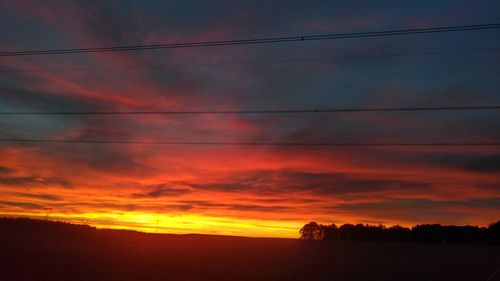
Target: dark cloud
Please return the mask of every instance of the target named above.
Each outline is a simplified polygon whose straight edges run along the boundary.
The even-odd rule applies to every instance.
[[[359,175],[344,173],[317,173],[286,171],[281,176],[283,181],[287,181],[289,189],[302,191],[305,190],[313,190],[323,194],[334,195],[341,194],[358,193],[382,191],[397,190],[401,191],[416,190],[428,190],[432,187],[429,183],[423,182],[405,180],[391,179],[380,179],[372,178],[366,175]]]
[[[55,135],[66,135],[71,132],[70,136],[61,138],[84,140],[121,139],[129,139],[133,133],[127,130],[134,127],[133,120],[118,118],[101,118],[93,116],[73,116],[69,117],[53,116],[45,116],[35,119],[28,116],[6,116],[0,123],[0,133],[17,138],[17,137],[51,139]],[[139,163],[131,152],[123,145],[77,145],[47,146],[34,143],[30,144],[7,143],[3,145],[18,147],[36,147],[41,154],[64,159],[68,161],[72,161],[101,170],[115,173],[119,171],[129,174],[150,174],[155,172],[156,168]],[[13,111],[62,111],[98,111],[104,108],[90,101],[84,101],[71,97],[35,90],[3,86],[0,89],[2,93],[2,104],[0,110]]]
[[[161,184],[157,185],[147,186],[141,189],[145,189],[150,190],[144,193],[135,193],[131,195],[132,197],[137,198],[145,198],[149,197],[152,198],[169,197],[173,197],[182,195],[190,192],[190,190],[181,188],[177,188],[171,187],[165,184]]]
[[[500,206],[500,198],[486,198],[463,200],[459,201],[455,200],[446,201],[442,200],[414,199],[400,199],[392,198],[375,202],[353,203],[340,204],[335,206],[327,206],[323,208],[329,212],[347,214],[358,214],[363,216],[378,217],[382,219],[411,220],[426,222],[459,222],[465,219],[470,219],[470,213],[466,209],[470,208],[478,210],[490,209],[494,209]]]
[[[466,171],[482,173],[496,173],[500,172],[500,154],[496,153],[486,154],[472,154],[454,153],[456,154],[448,153],[440,153],[442,154],[426,155],[423,156],[428,159],[430,163],[438,164],[444,167],[452,167]]]
[[[23,192],[15,192],[17,193],[12,193],[13,195],[26,198],[40,199],[50,201],[61,201],[62,199],[63,198],[57,195],[51,194],[29,193]]]
[[[495,190],[500,191],[500,182],[498,183],[481,183],[477,185],[478,188],[491,190]]]
[[[15,170],[11,168],[2,166],[0,166],[0,176],[5,175],[11,174],[15,172]]]
[[[222,208],[227,207],[227,204],[219,203],[215,203],[210,201],[200,200],[181,200],[177,202],[179,202],[183,204],[189,205],[193,207],[195,206],[203,208]]]
[[[492,197],[490,198],[476,198],[467,200],[463,202],[465,206],[469,207],[478,208],[494,209],[498,209],[500,205],[500,197]]]
[[[178,203],[160,203],[162,202],[154,203],[133,203],[121,202],[117,200],[116,202],[110,201],[94,202],[90,201],[70,202],[65,202],[63,201],[51,203],[51,207],[58,210],[63,210],[69,212],[78,212],[82,210],[86,210],[90,209],[99,211],[100,212],[106,212],[112,210],[112,211],[125,212],[137,211],[146,212],[160,213],[178,211],[186,211],[193,208],[190,204]]]
[[[92,170],[115,175],[120,174],[126,176],[149,176],[157,173],[159,169],[151,165],[139,162],[138,156],[131,151],[127,145],[114,144],[99,145],[85,144],[83,145],[73,145],[51,146],[43,149],[42,152],[46,155],[67,161],[77,163],[80,165],[88,167]],[[100,137],[91,138],[87,136],[79,139],[89,138],[90,139],[110,139],[116,137],[110,136],[106,137],[100,133],[95,131],[91,134],[100,134]],[[120,136],[115,139],[121,139]]]
[[[56,185],[61,186],[65,188],[72,188],[72,184],[63,178],[55,177],[47,177],[25,176],[0,176],[0,185],[21,187],[26,186],[45,186]]]
[[[288,211],[292,208],[286,206],[280,205],[265,205],[249,204],[227,203],[215,203],[210,201],[196,200],[183,200],[178,202],[182,203],[192,208],[203,209],[218,209],[229,210],[246,211],[269,212],[273,212]]]
[[[268,204],[279,204],[294,203],[303,204],[314,203],[318,201],[317,199],[305,198],[290,198],[285,195],[281,198],[257,198],[253,200],[256,202]]]
[[[38,204],[26,202],[20,202],[4,201],[0,201],[0,207],[16,207],[18,208],[31,210],[34,209],[44,209],[44,207]]]
[[[466,152],[458,150],[456,151],[421,151],[401,150],[396,153],[392,150],[388,149],[366,150],[361,148],[349,152],[351,164],[368,166],[375,165],[383,167],[391,167],[396,165],[402,167],[413,167],[417,165],[424,167],[440,168],[479,173],[496,173],[500,171],[500,155],[496,150],[489,152]],[[346,157],[345,153],[340,155]]]
[[[467,164],[464,168],[467,170],[479,172],[487,172],[496,173],[500,172],[500,154],[492,154],[490,155],[484,155],[475,159]]]
[[[91,101],[87,100],[76,99],[75,97],[69,97],[58,92],[49,92],[34,88],[17,86],[1,85],[0,90],[2,94],[2,100],[3,104],[0,108],[8,106],[11,107],[11,110],[17,109],[21,111],[27,111],[31,110],[36,111],[56,111],[63,109],[66,111],[75,111],[96,110],[97,104]],[[64,120],[58,118],[57,122],[63,122]]]
[[[364,176],[345,173],[317,173],[286,170],[278,171],[259,171],[252,173],[243,173],[215,183],[186,183],[192,188],[204,190],[214,190],[228,192],[235,192],[246,191],[259,192],[263,194],[277,194],[287,192],[299,192],[308,191],[324,195],[333,195],[395,190],[403,191],[414,190],[421,191],[428,190],[432,187],[431,184],[424,182],[393,179],[378,179],[363,175]]]
[[[271,212],[290,211],[291,209],[290,207],[284,206],[266,206],[262,205],[244,204],[233,204],[228,206],[228,209],[232,210],[247,211]]]
[[[147,203],[143,204],[127,203],[101,202],[67,202],[55,203],[50,206],[55,208],[68,210],[82,208],[89,208],[101,210],[135,211],[139,211],[156,212],[160,213],[167,212],[178,211],[182,212],[192,210],[220,210],[243,211],[266,212],[284,212],[290,210],[290,208],[286,206],[278,205],[243,204],[233,203],[218,203],[209,201],[197,200],[181,200],[170,203]]]
[[[272,176],[277,172],[270,170],[261,170],[257,171],[243,171],[234,173],[230,176],[224,177],[216,182],[186,182],[182,183],[195,189],[206,190],[220,191],[229,192],[234,192],[251,190],[255,190],[261,186],[269,186],[273,184]]]
[[[248,183],[230,182],[222,182],[218,183],[192,183],[188,185],[194,189],[207,190],[223,191],[228,192],[235,192],[253,189],[252,185]]]

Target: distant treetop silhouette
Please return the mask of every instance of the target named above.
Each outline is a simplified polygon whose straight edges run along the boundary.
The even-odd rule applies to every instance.
[[[500,221],[486,227],[470,226],[445,226],[438,224],[424,224],[416,225],[410,228],[404,227],[397,225],[388,228],[384,225],[344,224],[338,227],[334,224],[328,225],[319,224],[315,222],[310,222],[304,225],[299,232],[301,239],[312,240],[345,240],[368,241],[398,241],[417,242],[440,243],[474,244],[481,243],[500,243]]]

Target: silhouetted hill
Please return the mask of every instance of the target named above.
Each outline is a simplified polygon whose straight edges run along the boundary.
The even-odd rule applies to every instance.
[[[75,225],[58,222],[37,221],[22,219],[0,219],[0,281],[17,281],[126,280],[152,281],[157,280],[182,281],[269,280],[409,280],[487,280],[500,266],[500,247],[488,245],[461,245],[336,241],[308,241],[296,239],[255,238],[203,235],[161,235],[119,230],[102,230],[83,225]]]
[[[75,224],[61,221],[43,220],[21,217],[4,217],[0,219],[0,227],[28,228],[45,229],[52,229],[56,228],[61,229],[71,229],[80,231],[84,231],[95,230],[95,227],[83,224]]]
[[[246,238],[239,236],[219,235],[213,234],[198,234],[194,233],[190,234],[158,234],[146,233],[134,230],[118,229],[98,229],[92,226],[85,224],[77,224],[63,221],[45,220],[35,219],[24,217],[0,217],[0,229],[4,227],[15,229],[22,229],[38,231],[63,231],[82,233],[91,233],[95,232],[106,233],[116,233],[120,235],[130,235],[134,234],[137,235],[160,236],[181,236],[204,237],[206,238],[211,237],[223,237]]]

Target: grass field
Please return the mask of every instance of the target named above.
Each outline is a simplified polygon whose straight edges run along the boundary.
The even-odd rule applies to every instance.
[[[500,266],[500,247],[489,245],[459,245],[336,241],[308,241],[289,239],[230,237],[225,236],[148,234],[121,230],[99,230],[82,226],[60,227],[33,226],[0,223],[0,281],[21,280],[45,280],[50,281],[67,280],[212,280],[216,281],[229,280],[426,280],[487,280]],[[500,280],[497,275],[489,280]]]

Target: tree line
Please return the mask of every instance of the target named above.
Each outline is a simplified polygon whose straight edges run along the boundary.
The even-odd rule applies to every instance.
[[[343,240],[366,241],[388,241],[411,242],[446,243],[472,244],[487,243],[500,244],[500,221],[489,225],[488,227],[468,226],[445,226],[438,224],[422,224],[416,225],[410,228],[397,225],[388,227],[381,224],[377,225],[361,224],[345,224],[338,226],[334,224],[326,225],[311,222],[304,225],[299,232],[301,239],[314,240]]]

